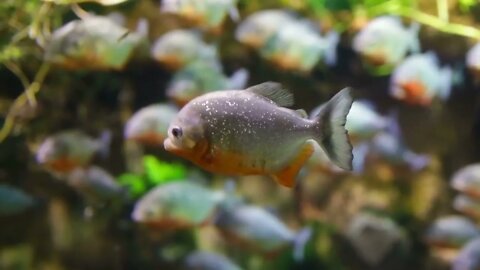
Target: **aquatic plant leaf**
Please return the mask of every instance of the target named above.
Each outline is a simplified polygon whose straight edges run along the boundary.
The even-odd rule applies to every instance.
[[[469,12],[471,8],[475,6],[476,5],[478,1],[476,0],[460,0],[458,1],[459,9],[463,12]]]
[[[184,179],[186,175],[186,171],[184,167],[180,164],[172,164],[160,161],[155,156],[147,155],[143,157],[143,162],[145,170],[146,175],[149,182],[155,185],[172,181],[173,180],[177,180]]]
[[[127,187],[129,191],[129,192],[132,196],[137,197],[141,195],[146,192],[147,188],[143,177],[135,174],[128,173],[124,173],[118,177],[118,181],[121,185]]]

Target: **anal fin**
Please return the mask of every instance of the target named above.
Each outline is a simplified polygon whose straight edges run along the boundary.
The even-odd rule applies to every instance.
[[[297,156],[284,168],[274,174],[273,177],[280,185],[291,188],[295,185],[295,180],[296,176],[302,167],[305,163],[310,157],[314,151],[314,146],[313,148],[312,142],[308,142],[303,145],[302,149],[298,152]]]

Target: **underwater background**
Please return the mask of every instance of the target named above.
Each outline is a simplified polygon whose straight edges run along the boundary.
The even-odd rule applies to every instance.
[[[439,269],[480,270],[480,115],[479,106],[480,52],[480,2],[475,0],[268,0],[262,1],[232,0],[2,0],[0,10],[0,269],[244,269],[248,270],[317,269]],[[302,117],[316,117],[315,110],[347,86],[355,100],[345,123],[353,150],[353,171],[335,167],[319,146],[297,175],[295,188],[284,187],[267,176],[234,176],[213,174],[163,149],[169,124],[181,108],[195,97],[217,90],[244,89],[268,81],[279,82],[294,94],[295,103],[291,108],[305,110]]]

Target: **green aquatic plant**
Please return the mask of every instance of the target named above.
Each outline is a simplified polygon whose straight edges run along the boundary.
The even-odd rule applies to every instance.
[[[310,0],[309,4],[317,18],[329,13],[334,13],[342,11],[365,14],[369,17],[374,17],[382,15],[395,15],[404,17],[433,28],[441,32],[463,36],[479,40],[480,38],[480,30],[472,26],[450,22],[449,17],[448,0],[436,0],[437,14],[433,15],[418,9],[416,0],[387,0],[389,1],[380,0]],[[459,2],[459,7],[463,12],[467,11],[477,4],[474,0],[463,0]],[[336,21],[337,30],[343,30],[346,23],[341,21]]]
[[[139,197],[152,188],[152,187],[170,182],[182,180],[186,177],[186,168],[181,164],[164,162],[151,155],[147,155],[143,156],[143,174],[126,173],[122,174],[117,178],[120,184],[127,187],[133,197]]]

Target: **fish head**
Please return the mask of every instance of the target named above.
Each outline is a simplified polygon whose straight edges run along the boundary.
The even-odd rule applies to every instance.
[[[164,140],[166,136],[168,125],[167,123],[162,123],[158,115],[142,113],[142,111],[138,114],[133,116],[127,123],[125,127],[124,136],[126,139],[131,140],[145,144],[154,145],[162,145]]]
[[[46,164],[60,159],[68,154],[68,146],[66,142],[59,137],[49,137],[42,143],[37,151],[36,158],[38,163],[42,164]]]
[[[201,94],[200,88],[194,80],[187,78],[183,78],[178,80],[174,80],[169,86],[166,92],[167,96],[172,100],[180,107],[184,106],[186,104],[191,100]]]
[[[182,108],[175,119],[171,123],[168,130],[167,138],[164,142],[164,148],[168,151],[190,160],[195,161],[199,161],[206,153],[208,149],[208,141],[205,135],[205,123],[201,116],[201,115],[194,103],[190,102]]]
[[[151,200],[142,200],[137,203],[132,213],[132,219],[136,222],[147,224],[155,223],[161,221],[166,214],[166,210],[161,203],[156,203]]]

